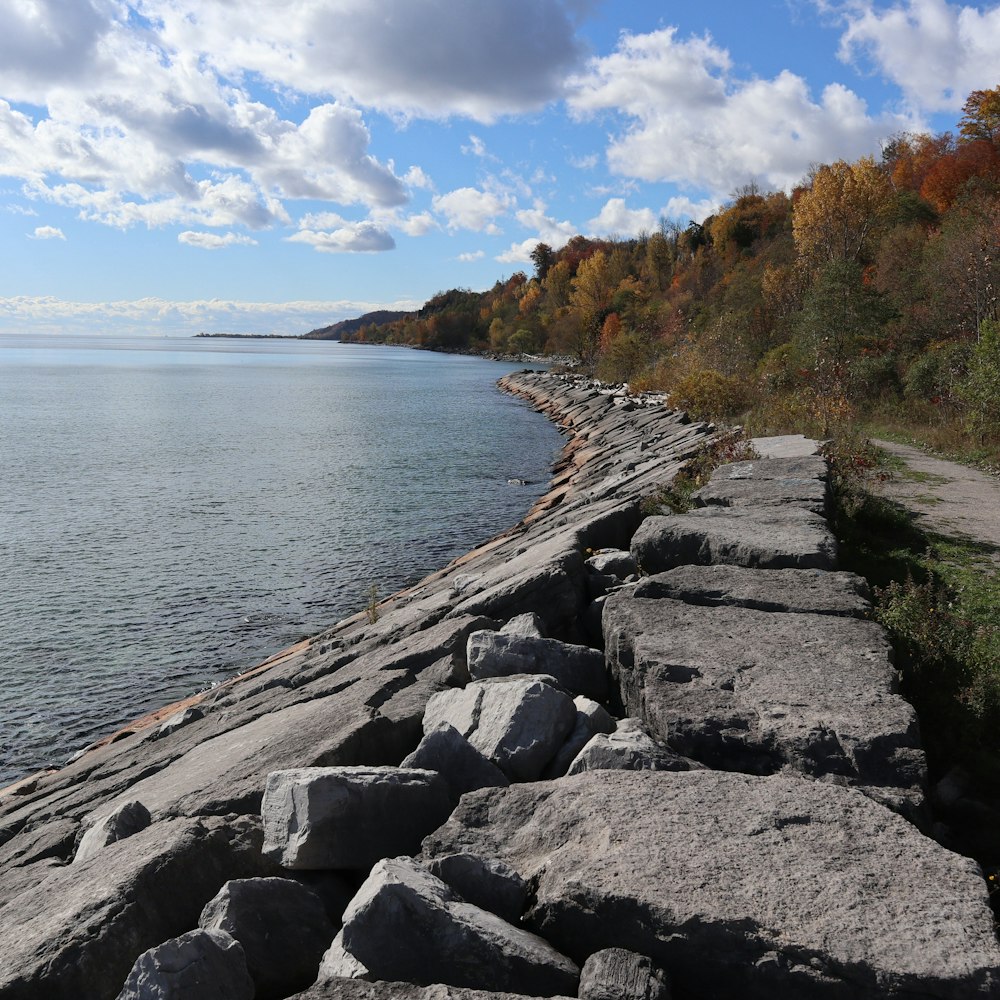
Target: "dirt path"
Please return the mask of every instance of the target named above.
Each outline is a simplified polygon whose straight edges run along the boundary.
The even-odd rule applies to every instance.
[[[883,488],[887,495],[915,513],[918,526],[923,530],[950,536],[959,535],[998,548],[993,558],[1000,562],[1000,480],[983,472],[952,462],[932,457],[915,448],[877,439],[875,444],[903,460],[906,466]]]

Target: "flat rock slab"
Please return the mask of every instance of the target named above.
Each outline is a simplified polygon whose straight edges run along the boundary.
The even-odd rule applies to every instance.
[[[443,821],[451,811],[451,798],[446,782],[437,772],[414,768],[356,767],[304,768],[270,773],[263,799],[264,853],[288,869],[355,869],[367,871],[380,858],[418,852],[421,839]]]
[[[624,947],[648,956],[667,970],[677,995],[772,1000],[777,997],[871,1000],[889,997],[983,1000],[1000,988],[1000,955],[982,873],[972,861],[945,850],[900,817],[855,791],[780,775],[761,777],[713,771],[673,772],[593,772],[557,781],[477,792],[465,797],[448,823],[424,842],[426,856],[468,851],[504,859],[538,887],[525,922],[578,962],[606,947]]]
[[[777,457],[754,459],[723,464],[714,469],[709,482],[766,481],[827,481],[829,477],[829,465],[824,457],[817,455],[795,457]]]
[[[924,766],[915,712],[898,693],[890,646],[881,627],[875,623],[825,615],[781,614],[736,607],[701,607],[664,599],[651,600],[624,593],[612,596],[604,607],[603,622],[608,658],[629,714],[642,718],[652,734],[686,756],[726,769],[768,774],[787,766],[814,776],[835,776],[839,782],[857,785],[900,808],[916,808],[921,803]]]
[[[799,508],[705,507],[679,515],[647,517],[633,537],[630,550],[644,572],[651,574],[689,564],[705,565],[719,563],[766,569],[799,568],[836,569],[836,541],[824,519],[815,513]]]
[[[821,443],[814,439],[809,439],[802,435],[781,435],[776,436],[752,438],[751,444],[762,458],[785,458],[809,456],[817,455]]]
[[[527,1000],[523,994],[487,991],[443,985],[419,986],[408,983],[380,982],[371,983],[347,979],[333,979],[316,984],[309,989],[294,996],[291,1000]],[[551,1000],[572,1000],[566,997],[555,997]]]
[[[712,566],[683,566],[642,579],[633,590],[634,596],[651,599],[667,598],[693,604],[712,606],[724,605],[768,611],[824,614],[864,618],[871,613],[869,590],[864,579],[852,573],[794,569],[772,570],[749,569],[741,566],[716,565]]]
[[[782,507],[795,506],[823,515],[828,513],[830,500],[828,485],[824,480],[793,478],[789,477],[780,479],[733,479],[713,480],[693,495],[694,500],[701,506],[744,507]]]

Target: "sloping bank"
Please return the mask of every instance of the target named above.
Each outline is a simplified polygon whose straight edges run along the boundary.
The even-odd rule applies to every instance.
[[[863,582],[836,570],[836,545],[826,525],[827,469],[817,456],[756,460],[719,468],[689,515],[643,517],[640,502],[711,438],[712,430],[652,402],[613,395],[572,377],[521,373],[503,382],[566,427],[570,437],[550,490],[523,523],[407,590],[198,699],[130,727],[60,771],[39,775],[0,796],[0,998],[231,997],[474,998],[487,989],[508,995],[665,998],[669,981],[675,997],[987,997],[1000,990],[1000,956],[982,875],[973,862],[944,850],[926,835],[923,758],[913,710],[898,696],[886,637],[870,620]]]

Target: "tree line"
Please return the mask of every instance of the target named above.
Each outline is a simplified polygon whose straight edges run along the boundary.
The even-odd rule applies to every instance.
[[[357,330],[350,339],[446,350],[570,354],[605,380],[671,393],[672,402],[706,418],[745,422],[756,434],[793,427],[824,435],[841,420],[863,417],[884,425],[914,426],[997,453],[1000,442],[1000,91],[999,87],[969,94],[956,133],[895,135],[884,142],[880,156],[817,166],[790,194],[762,190],[754,183],[739,189],[716,215],[684,226],[664,219],[657,230],[628,240],[575,237],[559,250],[540,242],[531,255],[533,274],[518,272],[481,293],[457,288],[436,295],[417,312],[387,324]]]

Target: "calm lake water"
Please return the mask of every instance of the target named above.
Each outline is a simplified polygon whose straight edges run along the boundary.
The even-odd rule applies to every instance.
[[[0,337],[0,657],[4,693],[0,707],[0,785],[55,762],[145,711],[198,691],[363,607],[372,583],[384,597],[516,522],[545,489],[561,440],[554,426],[493,386],[513,365],[399,349],[278,340],[150,339]],[[528,487],[507,485],[510,478],[529,480]]]

